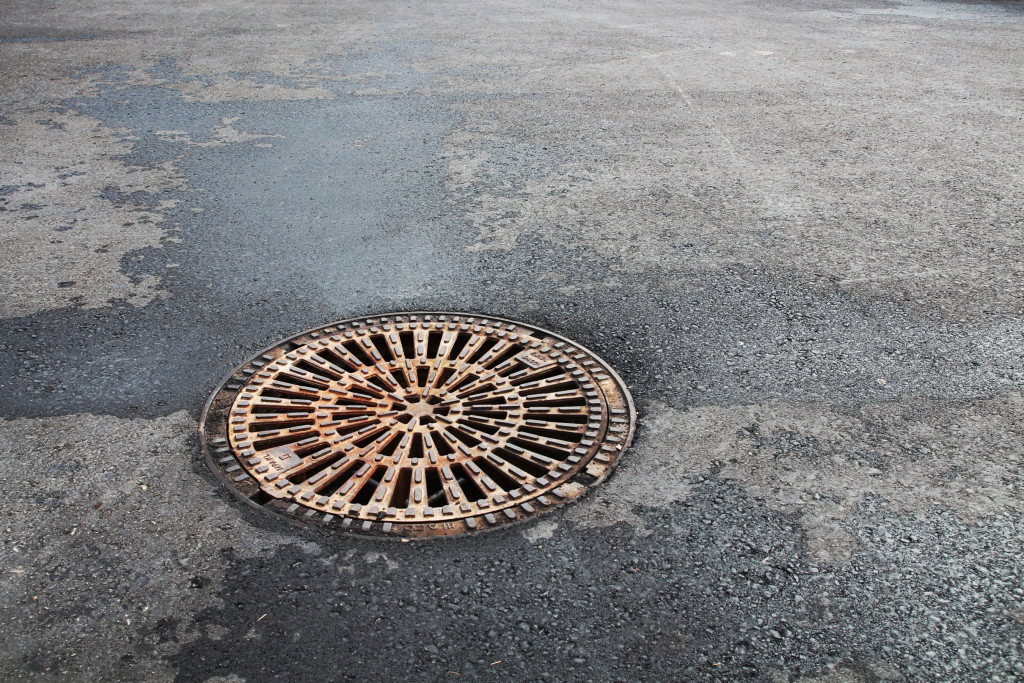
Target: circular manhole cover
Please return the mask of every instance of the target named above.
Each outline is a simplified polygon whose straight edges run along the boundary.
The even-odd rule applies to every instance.
[[[208,402],[201,421],[202,448],[212,470],[239,495],[251,503],[308,522],[332,523],[365,534],[413,537],[447,535],[483,529],[538,515],[578,496],[605,477],[631,440],[636,415],[628,391],[618,376],[594,354],[551,332],[508,320],[452,313],[408,313],[348,320],[309,331],[274,346],[236,370]]]

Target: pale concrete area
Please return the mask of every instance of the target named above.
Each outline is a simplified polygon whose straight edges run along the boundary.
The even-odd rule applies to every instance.
[[[573,3],[569,2],[85,2],[49,4],[0,0],[0,482],[0,679],[88,680],[873,681],[1009,681],[1024,678],[1024,482],[1024,81],[1024,7],[1019,2],[857,1]],[[436,543],[386,543],[293,527],[235,503],[198,461],[197,416],[223,375],[269,343],[332,320],[377,312],[425,309],[473,311],[522,320],[576,339],[613,364],[631,388],[641,416],[636,441],[607,484],[568,508],[526,526]]]

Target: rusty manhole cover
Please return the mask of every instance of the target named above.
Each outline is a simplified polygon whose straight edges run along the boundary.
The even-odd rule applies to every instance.
[[[507,320],[453,313],[408,313],[348,320],[306,332],[269,349],[234,372],[208,402],[201,420],[202,447],[211,469],[238,494],[251,503],[304,521],[335,524],[363,534],[414,537],[456,534],[493,527],[540,514],[581,495],[589,487],[604,479],[631,439],[636,415],[628,391],[615,373],[594,354],[551,332]]]

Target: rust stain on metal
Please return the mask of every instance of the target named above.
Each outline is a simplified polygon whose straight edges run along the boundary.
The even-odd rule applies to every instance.
[[[553,333],[512,321],[454,313],[405,313],[343,321],[310,331],[272,347],[234,372],[208,403],[201,422],[202,445],[211,468],[238,494],[252,503],[306,522],[330,523],[360,534],[411,537],[438,536],[482,530],[541,514],[579,496],[604,479],[632,438],[636,414],[627,390],[614,371],[592,353]]]

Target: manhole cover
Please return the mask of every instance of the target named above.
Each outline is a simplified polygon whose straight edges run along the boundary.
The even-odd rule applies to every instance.
[[[408,313],[343,321],[298,335],[265,351],[232,374],[206,405],[201,424],[202,447],[212,470],[248,502],[304,521],[333,524],[366,534],[414,537],[455,534],[484,529],[543,513],[581,495],[587,487],[602,481],[632,438],[635,414],[629,393],[614,371],[592,353],[553,333],[508,320],[459,314]]]

